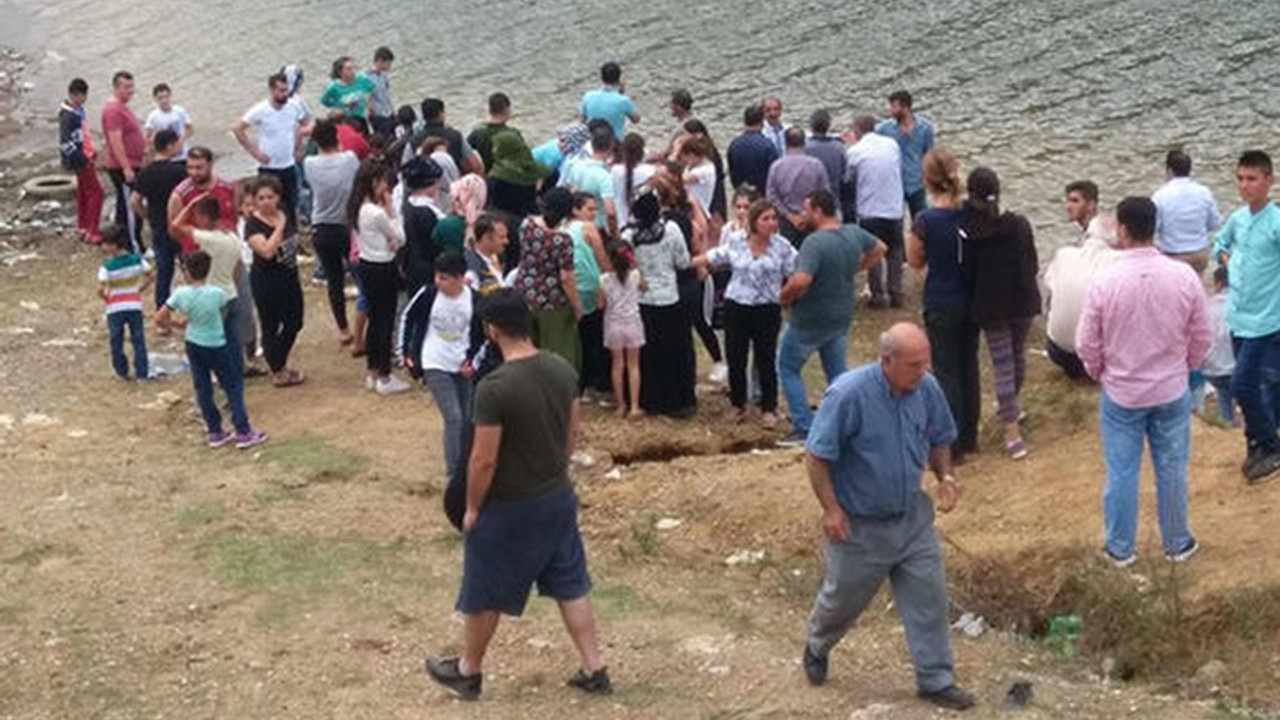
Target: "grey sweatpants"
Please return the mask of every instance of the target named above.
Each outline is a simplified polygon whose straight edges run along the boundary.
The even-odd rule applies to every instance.
[[[921,691],[936,692],[954,683],[945,575],[939,542],[933,526],[934,516],[931,500],[919,491],[902,517],[886,520],[851,518],[850,539],[846,542],[828,542],[826,549],[826,576],[813,608],[808,624],[808,647],[814,655],[824,658],[848,631],[872,600],[885,579],[889,580],[916,671],[917,686]]]

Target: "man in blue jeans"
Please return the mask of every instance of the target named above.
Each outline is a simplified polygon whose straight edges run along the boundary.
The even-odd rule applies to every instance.
[[[1150,445],[1156,484],[1158,514],[1164,554],[1172,562],[1185,562],[1199,549],[1187,521],[1187,473],[1190,439],[1189,372],[1201,366],[1212,340],[1206,297],[1201,282],[1190,266],[1162,255],[1154,246],[1157,209],[1148,197],[1128,197],[1116,207],[1117,233],[1123,252],[1095,276],[1084,299],[1074,345],[1087,373],[1102,384],[1100,431],[1107,472],[1104,494],[1105,556],[1121,568],[1135,563],[1140,469],[1144,442]]]
[[[1213,253],[1220,263],[1227,266],[1230,281],[1226,318],[1232,336],[1236,363],[1232,381],[1232,392],[1244,415],[1247,452],[1242,471],[1248,483],[1255,484],[1270,480],[1280,474],[1280,441],[1277,437],[1275,409],[1280,368],[1280,210],[1270,199],[1273,176],[1272,161],[1265,152],[1247,151],[1239,159],[1236,171],[1237,190],[1245,205],[1232,213],[1218,234]]]
[[[804,445],[813,416],[800,370],[815,352],[819,354],[828,385],[845,370],[847,363],[847,339],[853,316],[855,278],[857,273],[875,265],[887,252],[886,244],[856,225],[842,225],[837,218],[835,201],[831,192],[820,190],[806,196],[801,214],[806,227],[812,230],[801,247],[794,271],[781,291],[780,302],[790,311],[780,338],[778,360],[779,380],[790,411],[792,432],[778,444],[793,446]]]

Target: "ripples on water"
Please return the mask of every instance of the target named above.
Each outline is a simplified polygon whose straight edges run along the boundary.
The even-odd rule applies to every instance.
[[[166,80],[193,116],[199,139],[229,153],[223,166],[245,171],[250,164],[223,130],[265,92],[264,77],[286,62],[301,62],[307,71],[306,95],[314,105],[333,57],[350,53],[364,64],[378,44],[389,44],[399,56],[393,73],[394,100],[416,104],[427,93],[446,98],[452,123],[465,128],[483,117],[484,97],[499,88],[514,96],[518,125],[534,141],[574,115],[580,93],[595,86],[599,63],[618,59],[644,120],[638,129],[651,138],[665,138],[672,127],[665,103],[673,87],[688,86],[696,99],[695,109],[723,148],[737,131],[743,106],[770,92],[782,96],[788,121],[804,122],[812,108],[827,106],[842,123],[861,112],[883,113],[884,95],[901,87],[913,91],[919,111],[937,122],[940,142],[956,151],[965,170],[987,164],[1002,174],[1006,205],[1033,218],[1045,250],[1072,236],[1061,212],[1061,190],[1067,181],[1087,176],[1100,184],[1107,205],[1126,194],[1147,194],[1163,180],[1163,155],[1180,146],[1195,158],[1195,174],[1213,188],[1224,210],[1237,204],[1231,176],[1238,152],[1256,145],[1279,156],[1280,101],[1271,89],[1280,73],[1280,55],[1274,51],[1275,4],[1210,0],[946,0],[911,4],[774,0],[768,4],[663,0],[633,3],[562,0],[437,0],[421,3],[337,0],[277,2],[138,3],[121,0],[14,0],[33,18],[30,37],[65,60],[46,59],[38,73],[41,101],[54,108],[60,88],[76,73],[88,77],[99,103],[114,68],[130,68],[144,89]],[[141,91],[135,106],[144,115],[150,99]]]

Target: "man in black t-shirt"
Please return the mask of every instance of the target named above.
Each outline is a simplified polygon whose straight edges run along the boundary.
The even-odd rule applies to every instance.
[[[130,200],[136,216],[145,217],[150,225],[156,271],[155,300],[157,309],[163,307],[169,295],[173,279],[175,262],[180,250],[179,246],[169,235],[167,214],[169,197],[173,191],[187,176],[186,160],[176,159],[183,147],[182,140],[174,130],[166,129],[157,132],[154,138],[155,157],[138,173]]]
[[[484,175],[485,165],[480,155],[472,147],[458,130],[446,124],[445,115],[445,106],[443,100],[429,97],[423,100],[420,106],[423,122],[421,128],[414,133],[405,148],[401,163],[407,162],[414,156],[424,141],[432,136],[445,140],[448,153],[462,174],[473,173]]]
[[[532,316],[519,291],[504,288],[487,297],[481,309],[486,334],[500,349],[505,362],[478,383],[473,413],[474,435],[467,480],[463,579],[455,608],[464,615],[464,648],[460,657],[427,657],[426,669],[431,678],[466,699],[478,699],[482,685],[481,665],[502,613],[519,617],[535,584],[540,594],[555,598],[583,666],[567,683],[589,693],[610,693],[611,684],[596,641],[594,612],[588,597],[591,585],[577,519],[577,499],[567,472],[579,418],[576,374],[569,364],[552,353],[539,351],[530,340]]]

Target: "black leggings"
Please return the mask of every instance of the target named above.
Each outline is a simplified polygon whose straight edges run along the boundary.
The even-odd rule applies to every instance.
[[[398,285],[398,276],[394,262],[372,262],[361,260],[359,266],[363,290],[368,306],[368,326],[366,336],[367,370],[380,376],[388,376],[391,371],[392,349],[392,337],[396,312]]]
[[[747,400],[747,370],[748,350],[752,354],[755,368],[759,378],[761,394],[760,406],[763,411],[771,413],[777,410],[777,381],[776,360],[778,339],[781,323],[781,310],[778,304],[756,305],[745,305],[726,300],[725,309],[725,350],[728,364],[730,401],[735,408],[744,408]]]
[[[334,224],[318,224],[314,226],[313,245],[325,273],[329,305],[335,321],[340,331],[347,332],[348,326],[345,292],[345,263],[349,246],[349,233],[346,226]]]
[[[686,278],[680,282],[680,303],[688,314],[691,326],[700,338],[712,361],[718,363],[724,361],[719,341],[705,315],[704,310],[704,289],[705,280],[690,280]]]
[[[296,268],[282,265],[255,269],[249,274],[254,302],[257,309],[264,356],[271,372],[279,372],[285,368],[298,334],[303,326],[304,312],[304,302]]]

